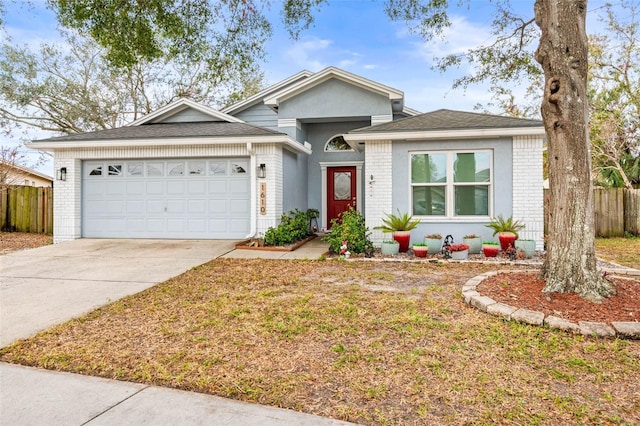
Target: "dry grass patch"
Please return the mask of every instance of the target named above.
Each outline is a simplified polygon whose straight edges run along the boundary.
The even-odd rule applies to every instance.
[[[599,257],[605,260],[614,262],[631,268],[640,269],[640,237],[634,238],[600,238],[596,239],[596,252]]]
[[[586,338],[557,331],[505,322],[464,305],[460,298],[460,287],[467,279],[485,271],[486,266],[375,262],[232,260],[219,259],[148,290],[0,350],[1,360],[55,369],[197,391],[367,424],[505,424],[640,423],[640,342]]]
[[[53,237],[50,235],[35,233],[13,232],[0,232],[0,255],[7,254],[13,252],[52,244]]]

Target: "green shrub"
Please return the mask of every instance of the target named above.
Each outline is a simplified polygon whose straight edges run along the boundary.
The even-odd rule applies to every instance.
[[[331,223],[331,232],[323,239],[330,244],[330,251],[334,253],[339,253],[342,243],[346,241],[347,245],[348,251],[352,253],[358,253],[373,254],[373,244],[369,239],[370,233],[365,223],[365,219],[363,215],[352,207],[342,213],[339,220],[334,219]]]
[[[309,217],[307,213],[296,209],[289,212],[289,214],[282,214],[281,219],[281,223],[276,227],[270,227],[266,232],[264,238],[266,246],[282,246],[300,241],[310,235],[309,232]]]

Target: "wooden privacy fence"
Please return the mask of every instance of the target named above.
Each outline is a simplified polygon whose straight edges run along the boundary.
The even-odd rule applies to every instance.
[[[53,234],[53,188],[47,188],[24,186],[8,186],[0,189],[0,230],[8,232],[27,232]]]
[[[640,189],[610,188],[596,188],[594,191],[594,211],[596,234],[597,237],[621,237],[628,233],[633,235],[640,236]],[[548,215],[546,209],[549,207],[545,201],[545,233],[548,228],[547,225]],[[545,200],[548,200],[548,190],[545,190]]]

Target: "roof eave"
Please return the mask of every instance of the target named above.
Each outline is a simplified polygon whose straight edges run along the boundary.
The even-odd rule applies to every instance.
[[[539,127],[501,128],[479,129],[436,130],[412,131],[398,131],[350,133],[344,134],[345,141],[361,142],[381,140],[431,140],[454,139],[458,138],[471,139],[484,139],[494,137],[501,137],[524,136],[528,135],[535,136],[545,136],[545,128],[541,126]]]
[[[230,145],[251,143],[256,144],[262,144],[269,143],[282,144],[290,150],[301,153],[311,154],[311,148],[307,145],[303,145],[286,135],[280,134],[279,135],[261,136],[213,137],[173,138],[151,139],[119,139],[115,140],[51,141],[32,142],[26,143],[27,147],[38,150],[53,151],[67,149],[117,148],[130,147],[188,146],[191,145]]]

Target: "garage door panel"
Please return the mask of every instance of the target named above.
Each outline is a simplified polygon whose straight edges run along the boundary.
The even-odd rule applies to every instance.
[[[124,214],[125,212],[125,204],[124,200],[107,200],[106,203],[106,212],[109,214]]]
[[[181,213],[185,212],[185,201],[180,199],[181,200],[167,200],[167,213]]]
[[[249,209],[249,205],[246,200],[242,199],[236,199],[232,200],[229,200],[229,213],[233,215],[236,214],[241,214]]]
[[[203,178],[198,180],[189,180],[187,183],[187,194],[190,195],[202,195],[206,193],[206,182]]]
[[[127,221],[127,231],[131,233],[144,233],[146,229],[146,221],[145,219],[141,217],[142,218],[128,218]]]
[[[147,200],[146,203],[146,213],[150,214],[159,213],[164,213],[166,204],[164,200]]]
[[[190,232],[194,232],[203,233],[207,231],[206,226],[206,219],[202,218],[203,219],[194,219],[188,220],[188,231]]]
[[[111,233],[122,233],[126,232],[126,221],[124,217],[108,217],[106,223],[106,229]]]
[[[206,200],[202,199],[189,199],[187,202],[187,212],[191,214],[202,214],[206,213]]]
[[[165,192],[165,181],[154,180],[152,181],[147,181],[146,184],[146,194],[151,195],[163,195]]]
[[[126,203],[126,210],[127,214],[131,215],[132,214],[138,215],[142,215],[146,213],[145,202],[142,200],[128,200]]]
[[[146,220],[146,232],[150,232],[155,234],[163,232],[165,228],[165,219],[152,218]]]
[[[105,182],[99,181],[86,181],[85,186],[85,197],[92,199],[96,199],[96,197],[101,198],[105,191]]]
[[[131,182],[127,182],[126,185],[127,190],[127,194],[132,195],[138,195],[142,196],[143,195],[145,190],[145,186],[143,181],[135,181]]]
[[[115,195],[120,196],[125,193],[126,188],[125,187],[125,182],[123,181],[107,181],[106,186],[106,194],[109,195]]]
[[[101,214],[102,214],[106,211],[106,207],[107,203],[106,200],[96,200],[89,203],[87,203],[84,211],[87,216],[95,216]]]
[[[250,230],[250,179],[247,159],[203,158],[193,159],[90,161],[84,163],[82,188],[83,194],[82,217],[83,237],[142,238],[244,238]],[[238,165],[245,165],[239,173]]]
[[[167,182],[166,186],[167,190],[167,194],[184,194],[185,192],[185,184],[183,181],[171,180]]]
[[[185,228],[185,223],[186,219],[182,218],[170,218],[166,220],[167,226],[167,231],[171,233],[179,233],[184,232]]]
[[[244,180],[239,180],[233,179],[235,180],[230,180],[228,184],[229,186],[229,192],[235,194],[248,195],[250,191],[249,183]]]
[[[209,214],[217,216],[225,216],[229,214],[228,209],[228,204],[227,200],[219,199],[214,200],[209,200]]]
[[[216,180],[209,181],[209,194],[215,195],[226,194],[227,194],[228,190],[228,182],[225,180],[220,179],[216,179]]]

